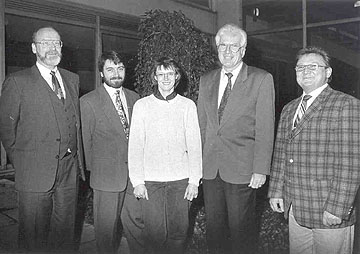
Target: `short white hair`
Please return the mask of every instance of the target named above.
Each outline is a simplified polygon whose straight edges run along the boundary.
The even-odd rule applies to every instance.
[[[240,46],[246,47],[247,43],[247,35],[245,31],[235,24],[229,23],[230,24],[226,24],[219,29],[215,37],[215,41],[217,46],[219,45],[219,42],[222,35],[226,33],[230,33],[234,35],[240,36],[242,44],[244,44]]]

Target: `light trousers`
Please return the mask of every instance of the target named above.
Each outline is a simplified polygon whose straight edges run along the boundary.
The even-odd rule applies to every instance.
[[[354,225],[348,227],[335,229],[315,229],[304,227],[298,224],[295,219],[291,208],[289,212],[289,234],[290,250],[290,254],[350,254],[352,253],[354,234]]]

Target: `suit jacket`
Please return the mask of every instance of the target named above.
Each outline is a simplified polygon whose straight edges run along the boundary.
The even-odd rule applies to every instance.
[[[203,179],[212,179],[216,177],[218,170],[222,179],[227,182],[237,184],[244,184],[249,183],[253,173],[269,174],[271,158],[273,147],[274,125],[274,88],[272,75],[265,71],[254,67],[248,66],[244,63],[234,84],[222,117],[221,124],[219,124],[218,117],[218,95],[221,69],[215,70],[200,78],[200,84],[198,106],[199,123],[202,137],[203,151]]]
[[[124,191],[127,185],[128,175],[128,144],[120,118],[110,97],[103,85],[93,91],[81,97],[80,102],[84,150],[86,167],[87,170],[91,171],[90,182],[91,187],[98,190],[107,191]],[[131,120],[133,105],[139,98],[138,94],[128,89],[123,88],[127,102],[129,117]]]
[[[5,81],[3,85],[2,94],[0,98],[0,137],[9,158],[15,169],[15,184],[17,189],[22,191],[41,192],[45,192],[52,188],[55,180],[60,149],[60,133],[51,100],[48,91],[49,86],[40,73],[35,64],[33,67],[11,74]],[[64,69],[58,68],[67,92],[66,99],[70,100],[75,110],[75,117],[77,133],[79,172],[84,179],[82,156],[81,139],[79,101],[78,97],[79,93],[79,76]]]
[[[292,101],[284,107],[279,124],[276,141],[268,197],[273,198],[284,198],[285,215],[292,203],[294,216],[299,224],[311,228],[328,228],[322,224],[323,213],[325,210],[338,217],[343,218],[343,223],[336,227],[342,227],[350,225],[354,222],[353,204],[359,183],[360,177],[360,101],[341,92],[326,87],[314,101],[307,110],[297,126],[296,129],[292,130],[293,121],[297,107],[301,101],[301,97]]]

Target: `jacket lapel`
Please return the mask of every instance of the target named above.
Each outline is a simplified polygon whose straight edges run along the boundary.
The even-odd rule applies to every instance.
[[[129,127],[131,123],[132,113],[133,106],[135,102],[133,97],[132,97],[130,93],[127,89],[123,88],[124,93],[126,98],[127,107],[128,111]]]
[[[213,112],[214,113],[210,114],[212,116],[212,120],[217,126],[219,125],[218,116],[218,106],[219,86],[221,69],[219,69],[219,70],[215,72],[213,77],[210,78],[210,82],[212,82],[209,86],[209,91],[210,105],[209,112]]]
[[[234,84],[231,92],[228,98],[228,99],[223,115],[220,126],[221,128],[231,117],[233,115],[232,112],[236,110],[239,110],[239,104],[238,102],[242,100],[244,95],[243,91],[246,87],[246,83],[245,82],[248,76],[248,67],[244,62],[243,65],[238,75]],[[220,80],[220,76],[219,79],[217,80]]]
[[[105,88],[104,88],[102,84],[98,89],[102,110],[107,118],[108,118],[111,124],[119,133],[125,137],[125,135],[121,121],[119,116],[109,95]]]
[[[294,136],[295,136],[302,131],[308,123],[322,108],[322,106],[324,102],[332,90],[329,86],[323,90],[317,97],[306,111],[305,113],[301,119],[298,125],[294,130]]]

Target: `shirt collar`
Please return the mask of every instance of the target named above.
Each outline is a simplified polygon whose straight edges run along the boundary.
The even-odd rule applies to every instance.
[[[52,70],[50,70],[38,62],[36,62],[36,65],[42,76],[48,77],[46,76],[51,76],[50,72],[53,71],[55,72],[55,75],[58,71],[58,69],[56,65],[55,68]]]
[[[325,84],[309,93],[308,95],[309,95],[313,96],[311,97],[315,99],[328,85],[328,83],[325,83]],[[306,95],[306,94],[304,91],[302,97]]]
[[[112,95],[116,93],[118,91],[120,91],[120,93],[123,93],[123,89],[122,85],[120,88],[115,88],[110,86],[105,83],[103,83],[103,85],[107,92]]]
[[[158,88],[157,88],[154,93],[153,93],[156,98],[161,100],[165,100],[168,101],[175,98],[177,94],[175,91],[174,91],[165,98],[163,97]]]
[[[241,69],[243,65],[243,62],[241,62],[240,65],[233,70],[231,71],[232,75],[233,75],[231,79],[232,79],[232,81],[236,80],[238,75],[239,74]],[[222,77],[224,77],[226,73],[230,73],[227,71],[223,68],[222,67],[221,72]]]

